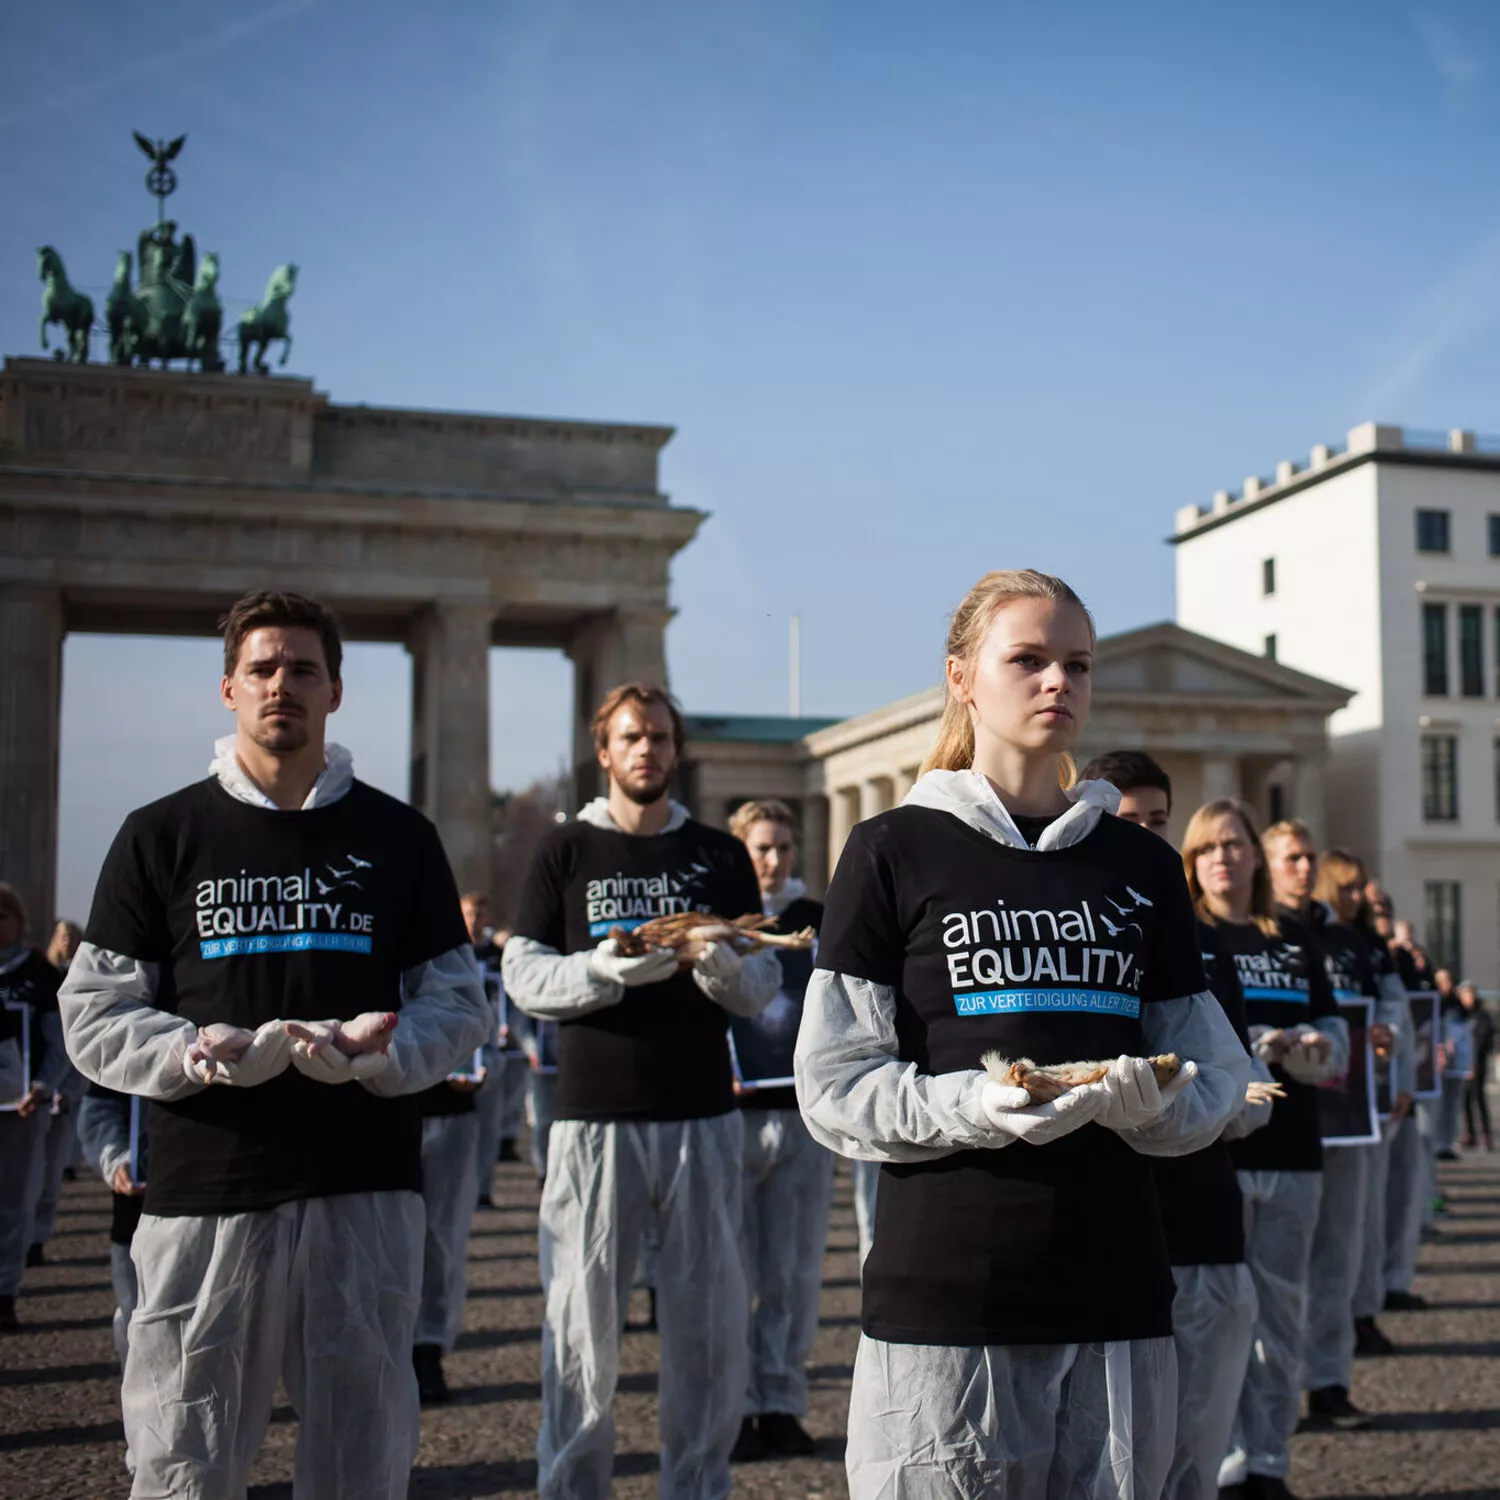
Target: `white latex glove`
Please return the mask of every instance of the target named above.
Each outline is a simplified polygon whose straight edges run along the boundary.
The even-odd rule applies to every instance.
[[[1107,1100],[1097,1122],[1117,1131],[1138,1129],[1156,1120],[1169,1106],[1173,1098],[1197,1076],[1196,1064],[1190,1061],[1183,1062],[1177,1076],[1164,1087],[1157,1083],[1151,1064],[1147,1059],[1122,1054],[1111,1066],[1108,1074],[1097,1086],[1106,1093]]]
[[[245,1053],[255,1039],[255,1032],[225,1023],[213,1023],[198,1029],[196,1036],[183,1055],[182,1065],[185,1076],[196,1084],[226,1083],[230,1081],[232,1067]]]
[[[708,979],[722,981],[732,978],[743,966],[745,956],[736,951],[730,943],[709,941],[693,964],[694,971]]]
[[[1322,1081],[1327,1075],[1327,1060],[1330,1048],[1326,1039],[1319,1036],[1313,1039],[1299,1038],[1289,1047],[1281,1061],[1281,1065],[1287,1074],[1300,1082],[1314,1084]]]
[[[617,940],[606,938],[591,955],[589,969],[597,978],[629,988],[660,982],[676,974],[678,966],[677,954],[670,949],[654,949],[638,957],[621,955]]]
[[[266,1022],[252,1034],[234,1027],[205,1028],[184,1056],[184,1071],[196,1081],[242,1087],[256,1087],[279,1075],[291,1062],[292,1041],[282,1020]],[[220,1036],[205,1039],[205,1033],[220,1030]],[[248,1044],[240,1040],[249,1036]],[[222,1034],[235,1033],[231,1038]]]
[[[1071,1089],[1048,1104],[1031,1105],[1025,1090],[986,1080],[981,1092],[980,1103],[991,1125],[1013,1138],[1031,1144],[1042,1145],[1066,1135],[1097,1118],[1107,1099],[1100,1084]]]
[[[297,1070],[318,1083],[342,1084],[369,1078],[385,1070],[389,1063],[388,1048],[398,1019],[392,1012],[370,1012],[348,1021],[288,1022],[285,1027],[293,1039],[291,1061]]]

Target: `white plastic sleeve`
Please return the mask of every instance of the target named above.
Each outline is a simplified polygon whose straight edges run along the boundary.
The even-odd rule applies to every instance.
[[[980,1101],[986,1075],[978,1069],[932,1076],[899,1059],[895,1025],[895,995],[889,987],[818,968],[809,981],[795,1054],[796,1090],[803,1118],[814,1138],[833,1151],[854,1159],[898,1163],[934,1159],[963,1149],[994,1148],[999,1142]]]
[[[68,1055],[85,1078],[115,1091],[158,1100],[171,1100],[200,1092],[205,1085],[192,1083],[183,1072],[182,1060],[187,1048],[196,1039],[196,1027],[188,1020],[156,1008],[153,1002],[159,986],[159,966],[83,943],[75,956],[58,996]]]
[[[502,976],[508,1000],[529,1015],[538,1019],[567,1020],[619,1003],[625,992],[623,984],[597,976],[591,969],[592,949],[564,956],[548,945],[529,938],[513,935],[505,945],[502,963]]]
[[[1241,1106],[1251,1074],[1251,1060],[1218,1000],[1206,990],[1191,996],[1142,1006],[1142,1038],[1145,1055],[1174,1054],[1197,1065],[1197,1077],[1173,1097],[1165,1111],[1153,1121],[1137,1129],[1119,1131],[1120,1138],[1141,1154],[1156,1156],[1183,1156],[1213,1143]]]
[[[402,973],[403,999],[385,1070],[357,1081],[372,1094],[387,1097],[416,1093],[437,1084],[482,1046],[494,1026],[495,1013],[485,993],[481,973],[471,945],[466,943]]]

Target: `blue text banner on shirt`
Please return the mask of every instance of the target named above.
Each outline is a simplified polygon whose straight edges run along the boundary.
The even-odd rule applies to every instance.
[[[1141,1001],[1136,996],[1120,992],[1084,989],[1057,988],[1053,989],[1014,989],[954,995],[954,1004],[959,1015],[990,1015],[1007,1013],[1061,1011],[1101,1014],[1139,1018]]]
[[[371,954],[374,941],[370,936],[319,932],[304,932],[288,934],[230,938],[200,942],[201,959],[210,960],[231,956],[318,950],[331,950]]]
[[[1250,986],[1243,986],[1243,995],[1246,1000],[1291,1004],[1307,1007],[1311,1004],[1307,988],[1296,989]]]

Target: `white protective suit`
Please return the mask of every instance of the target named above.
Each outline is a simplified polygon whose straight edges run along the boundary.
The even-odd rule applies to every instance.
[[[980,1500],[1055,1495],[1075,1500],[1137,1500],[1159,1494],[1172,1459],[1177,1399],[1176,1361],[1172,1338],[1081,1345],[953,1347],[890,1343],[861,1336],[851,1397],[847,1466],[851,1500]],[[987,1079],[979,1069],[928,1076],[899,1059],[895,995],[888,987],[818,969],[809,988],[796,1054],[798,1096],[812,1135],[839,1154],[871,1161],[914,1162],[972,1149],[1028,1149],[993,1124],[980,1101]],[[1197,1063],[1198,1075],[1150,1124],[1122,1133],[1133,1148],[1147,1155],[1183,1155],[1213,1141],[1238,1107],[1251,1074],[1250,1061],[1216,998],[1207,991],[1145,1008],[1143,1052],[1174,1052]],[[946,810],[997,842],[1022,850],[1030,848],[986,778],[974,772],[929,772],[914,785],[905,803]],[[1106,782],[1084,782],[1071,790],[1072,807],[1042,832],[1037,849],[1065,848],[1085,838],[1120,797]]]
[[[784,1413],[803,1418],[807,1410],[806,1362],[817,1335],[824,1256],[836,1158],[812,1138],[796,1107],[772,1109],[742,1108],[745,1137],[742,1239],[746,1274],[753,1305],[750,1316],[750,1368],[744,1414]],[[803,881],[791,878],[763,903],[766,915],[778,915],[807,892]]]
[[[423,1120],[422,1165],[425,1228],[420,1307],[414,1341],[415,1345],[438,1345],[446,1355],[454,1348],[460,1328],[466,1292],[467,1246],[476,1199],[472,1173],[481,1121],[478,1111],[429,1117]]]
[[[122,1166],[129,1167],[131,1159],[129,1117],[131,1104],[126,1100],[87,1094],[80,1103],[77,1124],[79,1138],[87,1160],[99,1173],[106,1184],[112,1186],[116,1170]],[[138,1299],[138,1285],[129,1247],[112,1241],[110,1247],[110,1276],[117,1303],[112,1326],[113,1339],[120,1364],[124,1368],[129,1344],[129,1323]]]
[[[199,1217],[142,1215],[131,1250],[139,1286],[122,1391],[127,1438],[135,1463],[134,1499],[239,1500],[268,1423],[279,1377],[300,1419],[293,1486],[297,1500],[335,1495],[404,1498],[419,1438],[417,1389],[411,1358],[422,1268],[423,1209],[415,1192],[367,1192],[290,1202],[265,1211]],[[202,1091],[184,1072],[183,1056],[198,1034],[191,1021],[155,1007],[160,967],[83,943],[59,995],[69,1053],[83,1076],[119,1092],[165,1101]],[[400,1020],[384,1071],[348,1085],[389,1097],[429,1088],[484,1041],[488,1010],[472,949],[467,943],[403,973]],[[240,767],[231,736],[217,741],[211,771],[229,794],[252,806],[274,806]],[[329,744],[326,764],[303,808],[326,806],[348,792],[354,774],[348,751]]]
[[[1381,1143],[1370,1148],[1373,1153],[1367,1183],[1365,1215],[1353,1309],[1355,1319],[1373,1318],[1382,1311],[1385,1293],[1386,1227],[1396,1159],[1395,1143],[1403,1122],[1387,1119],[1381,1123]],[[1392,1066],[1392,1094],[1411,1093],[1415,1087],[1414,1024],[1408,996],[1398,976],[1382,976],[1380,1000],[1376,1007],[1375,1019],[1391,1026],[1395,1041]]]
[[[1298,1422],[1308,1316],[1307,1299],[1312,1245],[1318,1222],[1323,1183],[1321,1171],[1242,1171],[1238,1173],[1245,1213],[1246,1259],[1255,1282],[1257,1305],[1255,1334],[1235,1422],[1233,1439],[1219,1476],[1222,1487],[1242,1483],[1247,1472],[1268,1477],[1284,1477],[1289,1468],[1288,1442]],[[1303,1024],[1285,1029],[1297,1036],[1316,1030],[1331,1039],[1329,1057],[1317,1064],[1299,1064],[1298,1081],[1312,1085],[1347,1071],[1350,1043],[1347,1025],[1338,1017],[1321,1017],[1315,1027]],[[1259,1025],[1250,1027],[1252,1049],[1274,1028]]]
[[[35,1216],[39,1200],[44,1196],[48,1140],[54,1118],[45,1102],[24,1119],[14,1111],[0,1111],[0,1297],[15,1297],[21,1288],[26,1251],[35,1240]],[[69,1071],[61,1021],[57,1014],[49,1011],[31,1019],[46,1044],[42,1066],[31,1082],[42,1087],[49,1098],[61,1087]],[[0,974],[18,968],[32,957],[32,949],[19,943],[0,963]],[[18,1049],[14,1055],[15,1063],[21,1063]]]
[[[1373,1220],[1372,1207],[1379,1204],[1379,1221],[1383,1227],[1386,1175],[1390,1157],[1387,1135],[1381,1142],[1354,1146],[1328,1146],[1324,1154],[1322,1198],[1310,1256],[1303,1384],[1309,1390],[1350,1386],[1355,1339],[1354,1318],[1363,1315],[1359,1294],[1369,1250],[1368,1237]],[[1405,991],[1395,973],[1382,976],[1381,991],[1373,1006],[1373,1021],[1390,1026],[1394,1035],[1393,1092],[1410,1088],[1411,1019]]]
[[[1173,1340],[1177,1355],[1178,1397],[1175,1448],[1162,1500],[1217,1500],[1219,1469],[1230,1444],[1246,1365],[1250,1356],[1256,1308],[1255,1282],[1246,1262],[1234,1264],[1174,1265]],[[1261,1104],[1243,1103],[1222,1132],[1225,1140],[1243,1139],[1268,1122],[1272,1106],[1269,1101]],[[1251,1059],[1254,1078],[1270,1083],[1272,1075],[1263,1060]]]
[[[880,1174],[880,1163],[855,1159],[852,1163],[853,1196],[860,1263],[862,1268],[873,1246],[876,1206]]]
[[[69,1066],[61,1084],[55,1092],[53,1104],[40,1111],[45,1117],[37,1195],[33,1206],[30,1239],[31,1245],[44,1245],[52,1238],[64,1171],[71,1163],[77,1147],[76,1111],[84,1090],[84,1081],[75,1069]]]
[[[555,1120],[551,1123],[539,1239],[547,1306],[543,1337],[543,1418],[538,1440],[538,1491],[544,1500],[601,1500],[610,1493],[614,1438],[610,1410],[618,1379],[621,1330],[642,1238],[649,1224],[659,1248],[661,1494],[664,1500],[722,1500],[730,1491],[729,1455],[739,1432],[746,1382],[747,1298],[740,1248],[743,1129],[738,1109],[720,1116],[682,1121]],[[625,987],[591,972],[592,949],[565,956],[530,938],[512,937],[504,948],[503,975],[510,1000],[537,1020],[563,1021],[620,1002]],[[700,990],[732,1014],[757,1015],[780,987],[780,969],[772,951],[753,952],[727,981],[693,973]],[[598,827],[616,829],[605,798],[597,798],[577,815]],[[682,826],[688,810],[674,803],[665,832]]]

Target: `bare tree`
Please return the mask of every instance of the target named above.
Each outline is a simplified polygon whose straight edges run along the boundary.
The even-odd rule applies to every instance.
[[[564,819],[567,794],[567,780],[555,777],[541,779],[520,792],[492,792],[490,808],[490,892],[492,919],[498,929],[509,930],[514,924],[525,883],[538,845],[544,834]]]

